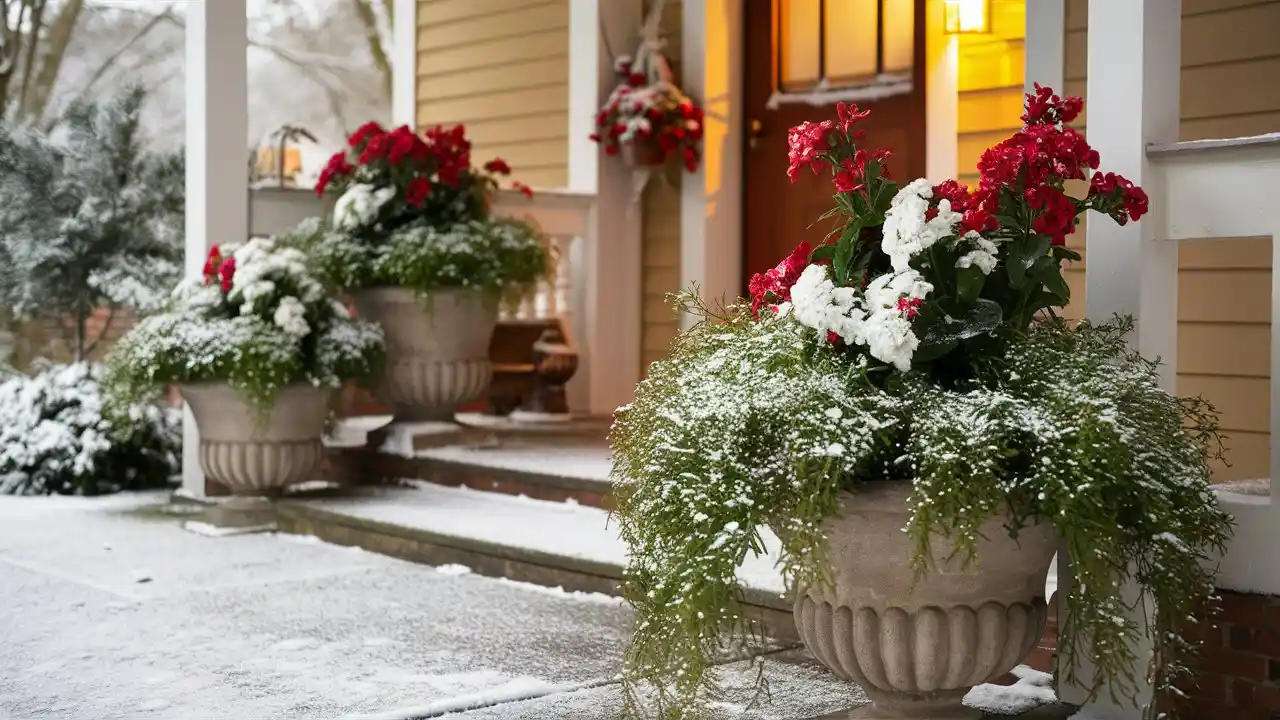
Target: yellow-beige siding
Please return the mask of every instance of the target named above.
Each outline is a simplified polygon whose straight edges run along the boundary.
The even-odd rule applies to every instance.
[[[681,213],[681,170],[672,167],[653,174],[646,186],[642,203],[643,291],[642,322],[642,368],[646,369],[651,362],[665,357],[679,329],[679,319],[666,301],[666,295],[681,290],[680,237]],[[679,79],[681,53],[682,3],[678,0],[667,0],[663,8],[662,26],[667,42],[666,52]],[[634,49],[629,38],[626,48],[616,51],[631,53]],[[644,2],[646,14],[652,0]]]
[[[561,187],[567,183],[568,141],[568,0],[418,0],[417,119],[419,127],[464,122],[474,143],[473,154],[477,163],[499,155],[512,164],[515,179],[536,187]],[[641,200],[643,257],[642,358],[643,367],[665,355],[678,329],[678,321],[665,301],[666,294],[680,289],[680,178],[676,172],[652,177]],[[669,43],[668,50],[679,71],[681,6],[679,0],[666,2],[663,26]],[[618,52],[633,52],[634,38],[611,39]]]
[[[535,187],[563,187],[567,182],[569,23],[568,0],[418,0],[417,125],[465,123],[474,145],[473,155],[477,163],[502,156],[514,169],[513,178]]]

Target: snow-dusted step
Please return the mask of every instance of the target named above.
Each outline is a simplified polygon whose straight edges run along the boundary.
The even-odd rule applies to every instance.
[[[366,488],[342,498],[293,499],[280,502],[281,530],[315,535],[338,544],[355,545],[377,552],[432,565],[463,564],[478,573],[569,589],[617,594],[627,549],[605,510],[573,503],[549,502],[523,497],[422,483],[410,488]],[[783,582],[775,567],[779,543],[774,535],[765,532],[766,555],[749,557],[738,572],[748,588],[747,601],[766,615],[770,626],[784,636],[793,634],[789,604],[782,599]]]
[[[573,501],[593,507],[606,507],[606,499],[611,490],[609,450],[603,436],[514,435],[502,436],[497,443],[465,442],[419,447],[415,439],[421,428],[414,424],[376,427],[376,419],[359,426],[351,420],[340,426],[339,439],[331,443],[331,478],[349,484],[366,484],[391,479],[412,479],[453,487],[467,487],[488,492],[521,495],[554,502]]]

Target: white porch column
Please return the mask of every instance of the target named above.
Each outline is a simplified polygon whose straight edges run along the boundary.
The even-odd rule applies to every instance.
[[[185,270],[188,277],[200,275],[209,247],[220,242],[244,241],[248,234],[248,184],[247,167],[248,137],[246,0],[209,0],[186,4],[186,165]],[[198,463],[198,432],[189,410],[184,411],[183,490],[194,496],[204,496],[204,478]]]
[[[1026,5],[1024,85],[1024,93],[1033,92],[1035,83],[1053,88],[1060,95],[1065,93],[1065,55],[1066,13],[1065,0],[1033,0]]]
[[[1090,0],[1088,22],[1088,141],[1101,155],[1103,166],[1145,187],[1153,198],[1164,198],[1159,176],[1146,157],[1147,145],[1178,140],[1180,117],[1181,0]],[[1166,389],[1173,390],[1176,377],[1177,245],[1163,240],[1168,236],[1158,212],[1122,227],[1104,218],[1094,218],[1087,224],[1086,317],[1103,322],[1116,313],[1133,315],[1138,321],[1136,344],[1143,356],[1163,358],[1162,377]],[[1090,708],[1098,717],[1141,718],[1139,711],[1110,702],[1105,693]],[[1069,702],[1081,702],[1084,692],[1074,688],[1060,688],[1060,697]],[[1141,664],[1145,662],[1151,649],[1145,642],[1138,649]],[[1072,580],[1069,572],[1060,573],[1064,591]],[[1087,661],[1080,674],[1087,679],[1093,672]],[[1142,685],[1142,699],[1150,700],[1150,687]],[[1127,589],[1128,600],[1137,599],[1136,589]],[[1145,664],[1134,674],[1145,678]]]
[[[927,0],[925,24],[926,44],[926,154],[926,177],[934,184],[955,176],[958,170],[958,88],[959,38],[945,34],[944,0]]]
[[[617,83],[605,39],[614,52],[630,54],[635,50],[642,19],[641,0],[570,0],[569,188],[597,192],[594,234],[578,243],[572,261],[577,275],[573,280],[583,331],[579,341],[585,349],[577,378],[585,379],[589,397],[587,408],[591,414],[610,414],[620,405],[630,402],[641,373],[641,317],[642,297],[641,212],[633,203],[633,176],[615,157],[601,162],[599,147],[587,138],[593,129],[595,112]]]
[[[417,121],[417,13],[418,0],[394,0],[394,24],[392,30],[394,44],[392,60],[392,125],[406,125],[416,129]]]
[[[687,0],[683,1],[682,78],[684,91],[705,109],[705,128],[702,163],[697,173],[683,175],[681,206],[681,288],[697,283],[706,302],[731,301],[741,294],[742,260],[743,137],[744,117],[742,78],[742,6],[737,0]],[[680,320],[686,325],[694,319],[686,316]]]

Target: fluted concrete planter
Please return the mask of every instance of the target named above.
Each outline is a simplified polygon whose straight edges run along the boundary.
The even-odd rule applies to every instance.
[[[910,484],[905,482],[871,483],[841,498],[841,515],[826,522],[833,587],[801,592],[793,610],[797,628],[806,647],[837,676],[859,684],[874,703],[854,713],[856,718],[954,720],[981,716],[962,705],[962,699],[973,686],[998,679],[1027,657],[1043,634],[1046,621],[1045,582],[1056,544],[1051,526],[1043,523],[1022,530],[1017,541],[1010,538],[999,517],[988,523],[978,543],[978,561],[965,568],[960,558],[946,561],[953,545],[948,538],[934,538],[935,569],[917,580],[910,565],[915,545],[902,529],[908,524]]]
[[[489,348],[497,318],[497,306],[479,291],[467,289],[444,289],[431,293],[425,305],[411,290],[389,287],[359,290],[350,293],[358,314],[365,319],[380,323],[384,330],[387,347],[386,371],[374,394],[380,402],[393,408],[398,421],[452,421],[455,407],[480,398],[489,387],[492,377]]]
[[[292,484],[312,479],[325,453],[322,441],[328,409],[326,392],[307,384],[296,384],[281,390],[265,423],[241,396],[226,383],[197,383],[180,385],[179,392],[191,408],[200,436],[199,459],[201,468],[207,477],[229,488],[234,495],[271,496]]]

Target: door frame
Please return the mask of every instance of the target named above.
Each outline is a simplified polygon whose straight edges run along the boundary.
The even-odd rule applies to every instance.
[[[696,283],[704,300],[714,302],[724,298],[730,300],[745,294],[745,214],[746,206],[745,157],[748,118],[745,109],[745,6],[757,11],[767,5],[772,14],[773,0],[682,0],[683,86],[687,93],[703,102],[706,115],[703,163],[698,173],[684,174],[681,195],[681,289]],[[926,0],[926,68],[926,176],[935,183],[955,175],[957,169],[958,41],[943,34],[943,0]]]

